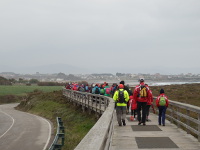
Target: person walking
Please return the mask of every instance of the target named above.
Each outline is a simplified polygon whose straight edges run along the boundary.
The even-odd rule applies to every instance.
[[[104,96],[106,96],[110,97],[111,93],[111,89],[108,84],[107,82],[105,87],[104,85],[104,92],[105,90]]]
[[[131,121],[136,120],[136,116],[137,106],[137,102],[133,99],[133,95],[128,96],[130,97],[129,104],[129,106],[131,110],[131,114],[130,119]]]
[[[121,82],[119,83],[124,85],[124,90],[126,90],[130,96],[131,94],[131,93],[128,86],[125,85],[125,81],[121,80],[123,81],[119,81]],[[127,115],[129,112],[129,105],[127,105],[127,111],[126,109],[127,113],[126,111]],[[129,104],[129,100],[128,99],[127,104]]]
[[[119,84],[118,88],[119,86],[119,89],[114,93],[113,100],[117,103],[116,106],[116,111],[117,119],[119,126],[122,126],[123,123],[123,126],[126,126],[125,117],[126,117],[126,113],[127,103],[129,99],[129,95],[127,91],[125,89],[124,91],[124,86],[123,84]]]
[[[142,78],[140,79],[139,80],[140,84],[136,86],[134,90],[133,91],[133,98],[137,103],[137,113],[138,125],[141,125],[143,122],[143,125],[146,125],[146,108],[147,102],[149,98],[148,97],[148,91],[149,89],[146,85],[145,87],[144,79]],[[142,112],[142,118],[141,115],[141,110]]]
[[[160,91],[160,95],[157,97],[156,102],[156,106],[157,106],[159,110],[158,119],[158,123],[159,125],[163,124],[161,125],[165,126],[165,116],[167,108],[169,104],[168,97],[165,95],[164,90],[165,89],[161,89]]]

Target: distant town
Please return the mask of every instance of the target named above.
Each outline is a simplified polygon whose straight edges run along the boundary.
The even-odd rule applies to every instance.
[[[38,72],[34,74],[17,74],[13,72],[1,72],[0,75],[1,76],[8,79],[22,80],[26,80],[28,81],[32,79],[36,79],[41,82],[57,82],[62,83],[76,81],[87,81],[91,83],[96,82],[105,82],[103,81],[112,82],[117,82],[122,80],[129,81],[137,82],[139,78],[143,78],[147,81],[148,81],[155,82],[153,81],[160,82],[199,82],[200,80],[200,74],[192,74],[192,73],[173,75],[163,75],[158,73],[154,74],[144,74],[140,73],[136,74],[116,73],[115,75],[110,73],[92,74],[66,74],[59,72],[61,73],[49,74],[42,74]]]

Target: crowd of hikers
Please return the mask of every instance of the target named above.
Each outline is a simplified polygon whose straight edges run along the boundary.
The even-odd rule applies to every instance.
[[[139,80],[139,84],[137,85],[132,89],[130,88],[128,84],[126,86],[124,81],[122,81],[118,84],[114,82],[111,87],[107,82],[105,82],[101,84],[91,84],[90,86],[87,84],[68,83],[65,87],[72,90],[84,92],[89,92],[89,93],[102,95],[112,97],[115,102],[115,106],[117,119],[119,126],[126,126],[126,120],[125,122],[126,114],[131,113],[130,119],[131,121],[136,120],[138,121],[138,125],[146,125],[146,121],[149,121],[149,111],[151,106],[155,114],[154,104],[153,106],[152,102],[153,104],[153,96],[152,92],[149,87],[147,83],[146,85],[143,78],[140,79]],[[158,116],[158,124],[161,125],[165,126],[165,116],[166,110],[169,104],[168,98],[167,97],[164,92],[164,88],[160,90],[160,95],[157,97],[156,102],[156,107],[157,105],[159,111]]]

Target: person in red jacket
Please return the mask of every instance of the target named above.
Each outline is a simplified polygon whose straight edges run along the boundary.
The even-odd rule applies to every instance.
[[[137,102],[133,99],[133,95],[130,95],[129,97],[130,101],[129,99],[129,105],[131,109],[131,114],[130,119],[131,121],[136,120],[136,116],[137,106]]]
[[[160,94],[157,98],[156,101],[156,105],[158,108],[159,109],[158,120],[159,125],[161,125],[161,122],[164,127],[165,125],[165,118],[166,110],[169,104],[168,98],[167,97],[164,93],[164,89],[162,89],[160,90]]]
[[[153,95],[151,90],[149,89],[148,92],[148,98],[146,108],[146,121],[149,121],[149,112],[150,108],[152,105],[153,99]],[[148,87],[149,88],[148,86],[148,84],[144,84]]]
[[[146,125],[146,105],[149,98],[147,97],[149,96],[148,93],[149,88],[146,86],[145,85],[144,80],[142,77],[139,81],[140,83],[141,84],[137,85],[133,91],[133,98],[137,103],[137,117],[139,118],[137,118],[139,122],[138,125],[141,125],[143,122],[143,125]],[[141,115],[141,109],[142,111],[142,118]]]

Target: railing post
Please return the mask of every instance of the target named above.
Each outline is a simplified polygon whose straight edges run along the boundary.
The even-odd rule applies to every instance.
[[[173,113],[174,109],[173,111],[173,105],[170,105],[171,109],[171,119],[170,120],[172,124],[173,122]]]
[[[190,126],[190,122],[187,118],[186,124],[187,122],[187,126]],[[187,109],[187,116],[190,116],[190,110]],[[189,129],[185,129],[187,130],[187,134],[190,134],[191,133]]]
[[[180,115],[178,113],[180,113],[180,108],[178,106],[177,109],[177,120],[180,121]],[[179,129],[180,127],[180,123],[178,121],[177,125]]]

